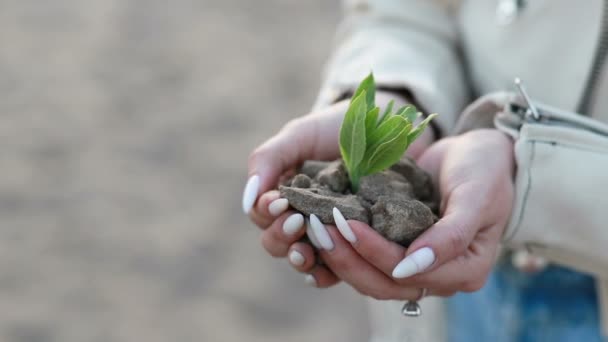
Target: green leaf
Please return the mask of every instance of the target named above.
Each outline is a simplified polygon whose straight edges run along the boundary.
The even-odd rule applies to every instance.
[[[414,140],[418,138],[426,128],[430,122],[431,120],[437,116],[437,114],[431,114],[425,119],[408,134],[408,144],[411,144]]]
[[[366,101],[367,105],[366,112],[372,110],[375,106],[375,83],[373,73],[370,73],[360,84],[354,94],[352,98],[355,99],[362,93],[365,92],[366,94]]]
[[[362,91],[360,95],[352,101],[345,115],[340,131],[340,150],[349,174],[355,173],[364,156],[366,147],[366,140],[365,123],[367,110],[366,97],[366,92]]]
[[[399,109],[396,114],[402,116],[408,120],[409,122],[413,124],[418,116],[418,113],[416,107],[412,105],[408,105]]]
[[[381,124],[372,132],[367,137],[367,149],[369,150],[374,147],[375,147],[384,140],[392,138],[404,128],[409,124],[403,117],[399,116],[392,116]]]
[[[393,116],[387,120],[373,132],[371,136],[368,136],[367,140],[368,142],[365,155],[361,167],[363,170],[361,175],[369,175],[369,170],[373,168],[372,161],[372,156],[380,145],[392,140],[404,131],[406,136],[410,132],[412,125],[406,121],[402,116]]]
[[[390,100],[384,112],[377,122],[377,125],[379,125],[390,116],[394,105],[394,100]]]
[[[375,108],[367,112],[365,122],[366,136],[369,136],[371,132],[375,130],[377,123],[379,113],[380,109],[379,107],[375,107]]]
[[[370,156],[363,174],[368,175],[384,170],[388,168],[399,161],[407,149],[408,145],[408,128],[405,127],[389,140],[386,140],[377,146]]]

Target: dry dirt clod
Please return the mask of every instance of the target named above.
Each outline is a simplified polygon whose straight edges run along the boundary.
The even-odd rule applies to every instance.
[[[361,179],[360,189],[357,194],[350,194],[348,175],[342,161],[329,162],[305,162],[300,170],[301,174],[295,176],[291,181],[291,186],[280,186],[280,196],[288,199],[290,206],[306,215],[315,214],[324,224],[334,224],[332,209],[337,207],[346,219],[362,221],[369,224],[385,238],[407,246],[434,223],[436,219],[432,211],[438,207],[433,195],[433,187],[430,176],[416,166],[414,162],[407,159],[387,170]]]
[[[320,184],[328,186],[331,191],[338,193],[344,193],[347,189],[349,185],[349,181],[348,174],[343,162],[340,160],[331,163],[325,168],[318,172],[316,179]]]
[[[421,234],[434,223],[434,216],[431,210],[424,204],[417,200],[405,200],[398,198],[387,196],[380,196],[375,204],[371,207],[372,219],[372,226],[383,236],[404,246],[408,246]]]
[[[422,201],[431,200],[433,199],[433,184],[430,175],[418,167],[412,159],[406,157],[390,168],[392,170],[404,176],[412,186],[416,198]]]
[[[387,195],[395,196],[404,200],[413,198],[414,194],[411,184],[401,175],[395,172],[389,170],[387,171],[364,177],[361,180],[360,187],[357,196],[369,203],[375,203],[380,196]]]
[[[305,174],[298,174],[292,179],[291,183],[291,187],[306,189],[304,188],[310,188],[311,186],[311,179]]]
[[[334,207],[338,208],[346,218],[350,219],[357,220],[370,224],[368,211],[363,207],[354,195],[345,195],[333,193],[329,191],[318,191],[321,193],[314,193],[308,189],[302,189],[290,187],[280,187],[280,193],[281,197],[287,198],[290,204],[293,208],[306,215],[315,214],[324,224],[334,224],[332,211]]]
[[[314,179],[320,171],[327,167],[330,163],[331,162],[321,161],[316,161],[308,160],[303,163],[299,170],[299,173],[304,174],[309,177],[309,178]]]

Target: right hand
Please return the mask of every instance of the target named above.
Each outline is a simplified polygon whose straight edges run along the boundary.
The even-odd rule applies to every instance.
[[[289,254],[289,261],[298,271],[311,274],[307,279],[313,281],[317,287],[330,287],[340,280],[325,266],[316,265],[312,246],[298,241],[305,233],[304,221],[302,215],[293,211],[287,211],[288,204],[286,199],[279,199],[279,192],[275,189],[282,177],[294,171],[305,160],[334,160],[340,157],[339,144],[339,132],[342,121],[350,100],[344,100],[326,108],[290,121],[276,134],[254,150],[250,156],[248,168],[249,179],[243,197],[243,208],[253,222],[263,230],[261,237],[262,244],[272,257],[285,257]],[[432,130],[428,129],[408,149],[407,155],[416,159],[433,141]],[[395,108],[405,105],[405,100],[396,98],[395,93],[387,93],[379,91],[376,95],[376,102],[383,110],[391,98],[395,100]]]

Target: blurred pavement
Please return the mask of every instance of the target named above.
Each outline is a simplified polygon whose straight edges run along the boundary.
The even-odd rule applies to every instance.
[[[259,247],[258,232],[241,213],[240,198],[245,179],[246,158],[250,150],[291,118],[307,112],[318,88],[321,65],[327,56],[338,17],[338,1],[258,0],[148,0],[0,0],[0,279],[0,342],[160,341],[365,341],[367,336],[366,309],[360,298],[346,286],[324,291],[309,288],[284,260],[273,260]]]

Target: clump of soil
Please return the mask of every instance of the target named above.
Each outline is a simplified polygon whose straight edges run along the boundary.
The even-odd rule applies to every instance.
[[[387,239],[394,241],[406,247],[434,223],[437,219],[436,215],[438,207],[431,177],[410,159],[404,159],[385,171],[362,178],[359,190],[356,194],[352,194],[346,168],[341,160],[330,162],[308,161],[303,164],[298,174],[286,182],[280,189],[281,197],[288,199],[290,206],[306,215],[315,214],[324,224],[334,224],[332,212],[334,207],[338,208],[346,219],[357,220],[367,223]]]

